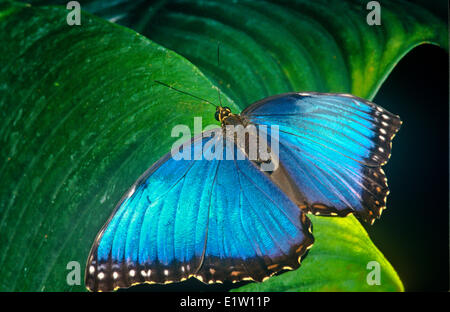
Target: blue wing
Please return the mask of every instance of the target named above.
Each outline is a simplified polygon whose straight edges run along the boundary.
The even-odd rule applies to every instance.
[[[165,283],[183,280],[193,276],[204,282],[236,281],[250,279],[260,281],[285,268],[297,269],[301,257],[314,241],[310,231],[310,222],[295,204],[265,175],[232,144],[227,145],[221,128],[195,138],[188,145],[180,147],[178,156],[187,150],[191,158],[178,160],[169,153],[152,166],[135,184],[118,204],[109,220],[98,234],[90,253],[86,269],[86,285],[88,289],[106,291],[141,283]],[[234,154],[234,160],[225,160],[226,152]],[[198,158],[203,150],[203,159]]]
[[[386,197],[389,192],[385,175],[381,167],[389,160],[391,148],[391,141],[401,125],[400,118],[373,103],[351,95],[315,93],[289,93],[268,98],[254,104],[242,112],[242,116],[257,125],[279,125],[279,147],[280,161],[294,181],[305,202],[297,204],[307,211],[315,214],[344,216],[353,212],[366,221],[371,223],[379,216],[386,205]]]

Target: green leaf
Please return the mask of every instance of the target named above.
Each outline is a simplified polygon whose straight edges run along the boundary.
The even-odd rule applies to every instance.
[[[0,170],[0,290],[83,290],[82,286],[71,287],[66,284],[67,263],[73,260],[81,262],[82,270],[93,239],[124,192],[145,169],[169,150],[174,138],[169,137],[172,126],[180,123],[192,125],[193,116],[204,116],[204,125],[213,121],[214,108],[155,84],[154,80],[161,80],[214,102],[218,95],[211,82],[220,86],[228,106],[236,111],[263,97],[289,91],[307,91],[348,92],[370,99],[401,57],[419,43],[434,43],[448,49],[446,23],[421,7],[398,1],[382,1],[382,26],[367,26],[365,1],[280,1],[276,2],[246,1],[157,1],[152,5],[122,0],[118,5],[97,1],[80,1],[83,8],[137,30],[163,46],[158,45],[127,29],[110,24],[83,12],[81,26],[66,26],[67,10],[49,7],[37,8],[6,4],[0,5],[0,113],[3,121],[0,127],[1,148],[0,157],[5,160]],[[238,290],[279,291],[375,290],[386,291],[404,290],[393,268],[371,241],[357,220],[352,216],[345,218],[312,217],[316,242],[300,269],[274,277],[263,283],[246,285]],[[378,261],[381,266],[381,286],[369,286],[366,281],[368,261]],[[162,46],[178,52],[200,68],[209,80],[192,64]],[[220,66],[216,66],[216,47],[221,42]]]
[[[271,278],[263,283],[254,283],[248,284],[232,291],[363,291],[403,291],[403,286],[398,276],[393,268],[383,255],[371,241],[366,231],[352,215],[345,218],[331,218],[313,216],[309,216],[312,220],[314,226],[313,231],[316,242],[298,270],[290,271]],[[376,273],[377,268],[372,267],[372,261],[379,263],[380,285],[374,285],[370,272]]]
[[[289,0],[264,2],[258,1],[189,1],[176,1],[161,8],[147,24],[140,33],[188,58],[211,78],[220,83],[222,89],[234,99],[243,108],[257,100],[271,95],[292,91],[345,92],[371,99],[394,66],[407,52],[417,45],[428,42],[438,44],[448,49],[448,34],[445,23],[421,7],[401,1],[382,1],[382,26],[369,26],[366,21],[367,14],[366,1],[293,1]],[[221,63],[218,68],[215,58],[211,57],[218,41],[221,42]]]
[[[209,99],[217,99],[217,92],[209,81],[190,63],[176,54],[127,29],[84,14],[81,26],[68,26],[66,22],[67,11],[59,8],[38,8],[3,4],[1,8],[0,33],[0,113],[1,160],[0,175],[0,291],[52,291],[85,290],[84,285],[72,287],[66,284],[67,264],[71,261],[79,261],[84,275],[84,265],[95,236],[124,192],[149,166],[168,151],[176,138],[171,137],[172,127],[177,124],[193,125],[193,117],[204,111],[203,125],[215,123],[213,107],[154,83],[156,79]],[[222,100],[236,110],[234,104],[222,96]]]
[[[154,41],[183,55],[196,65],[242,108],[264,97],[291,91],[346,92],[371,100],[381,85],[398,61],[415,46],[425,43],[437,44],[448,50],[448,33],[446,21],[436,16],[422,6],[404,1],[383,1],[381,5],[381,26],[368,26],[366,16],[370,11],[366,9],[367,1],[363,0],[340,1],[318,0],[286,0],[256,1],[246,0],[204,1],[192,0],[158,1],[148,4],[143,1],[123,1],[107,3],[97,0],[82,1],[82,6],[96,14],[136,30]],[[217,65],[216,52],[217,42],[221,42],[221,65]],[[447,7],[446,1],[440,0],[428,5],[433,8]],[[49,1],[36,0],[40,3]]]

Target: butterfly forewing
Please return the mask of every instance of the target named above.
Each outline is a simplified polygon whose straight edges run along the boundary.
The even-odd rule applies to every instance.
[[[289,93],[268,98],[254,104],[247,108],[241,115],[250,122],[260,126],[279,125],[279,146],[280,160],[306,201],[300,207],[306,211],[323,215],[344,215],[352,212],[371,224],[375,218],[380,216],[386,205],[386,197],[389,192],[385,175],[381,167],[389,160],[391,149],[391,141],[401,125],[399,117],[368,101],[354,96],[341,94],[307,93]]]
[[[189,159],[174,159],[171,154],[166,155],[146,172],[119,203],[109,220],[99,233],[90,253],[86,269],[86,286],[93,291],[108,291],[141,283],[164,283],[180,281],[193,276],[206,283],[251,279],[259,281],[281,270],[297,268],[301,257],[313,243],[309,220],[298,208],[254,163],[250,161],[234,143],[228,144],[221,128],[195,138],[188,144],[179,149],[180,153],[189,148]],[[228,159],[227,155],[233,155],[233,159]],[[213,153],[222,157],[212,157]],[[204,155],[195,155],[199,152]]]

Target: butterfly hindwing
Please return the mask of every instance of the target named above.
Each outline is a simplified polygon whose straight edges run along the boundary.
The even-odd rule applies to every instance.
[[[234,144],[227,145],[220,128],[195,138],[187,145],[183,145],[179,152],[183,152],[186,147],[190,152],[190,159],[174,159],[169,153],[154,165],[140,178],[119,203],[108,221],[99,233],[91,250],[86,268],[86,286],[91,290],[107,291],[140,283],[163,283],[179,281],[195,276],[204,282],[237,281],[247,279],[261,280],[285,268],[298,268],[300,258],[312,244],[313,240],[310,230],[310,222],[294,203],[247,159]],[[233,160],[225,159],[227,151],[235,156]],[[223,157],[212,157],[213,153]]]
[[[234,160],[220,161],[212,199],[215,204],[211,212],[208,239],[204,262],[201,269],[198,273],[205,280],[213,282],[228,280],[236,281],[248,279],[259,281],[283,269],[294,269],[299,267],[300,258],[313,242],[313,238],[310,232],[311,223],[292,201],[279,189],[252,163],[246,159],[238,160],[243,154],[233,145]]]
[[[351,95],[312,93],[289,93],[265,99],[250,106],[242,113],[243,117],[259,126],[279,125],[279,149],[280,159],[306,200],[303,206],[304,210],[315,214],[344,216],[349,213],[354,212],[367,222],[371,222],[380,215],[386,204],[386,197],[389,192],[385,175],[381,167],[389,160],[391,149],[391,140],[399,129],[401,124],[399,117],[368,101]]]

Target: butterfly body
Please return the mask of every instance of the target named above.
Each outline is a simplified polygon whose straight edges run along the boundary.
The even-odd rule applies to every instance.
[[[86,268],[86,286],[92,290],[111,290],[139,283],[163,283],[181,281],[193,276],[206,283],[247,280],[261,281],[284,269],[295,269],[299,267],[301,258],[313,243],[311,224],[306,214],[311,213],[329,216],[344,216],[351,212],[369,223],[380,216],[385,206],[388,190],[384,173],[381,168],[389,158],[392,139],[402,123],[397,116],[370,102],[350,95],[312,93],[289,93],[267,98],[251,105],[240,114],[233,114],[229,108],[217,106],[216,117],[222,127],[199,135],[180,147],[177,155],[189,155],[188,159],[174,157],[173,151],[162,158],[143,174],[118,203],[110,218],[98,234],[91,250]],[[245,132],[241,143],[230,129],[235,126]],[[250,143],[253,140],[263,147],[253,154]]]
[[[276,170],[261,171],[265,174],[295,203],[300,207],[304,206],[306,202],[304,197],[296,186],[287,172],[283,164],[277,159],[278,164]],[[232,114],[228,107],[217,107],[216,120],[220,121],[223,129],[225,132],[227,126],[242,126],[241,130],[245,130],[248,126],[253,124],[243,116],[236,114]],[[270,158],[276,156],[268,154],[269,159],[263,159],[259,158],[251,161],[257,166],[259,167],[262,162],[270,163],[275,160]],[[251,137],[244,140],[245,147],[242,151],[248,156],[249,150],[248,142],[252,141]],[[256,142],[267,141],[268,140],[259,136],[258,133],[254,133]],[[234,138],[236,143],[240,139]],[[249,132],[250,137],[253,132]],[[266,145],[271,145],[267,142],[266,142]]]

